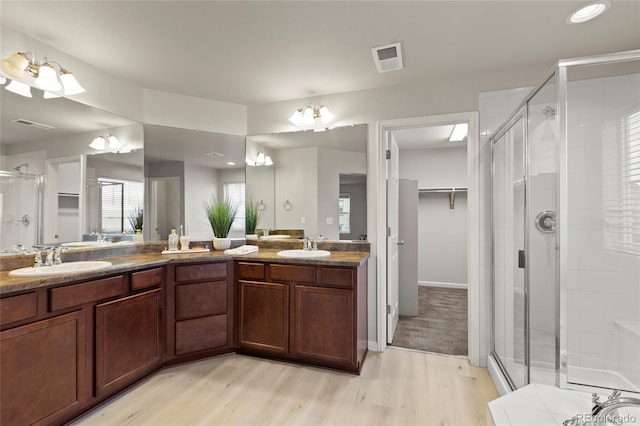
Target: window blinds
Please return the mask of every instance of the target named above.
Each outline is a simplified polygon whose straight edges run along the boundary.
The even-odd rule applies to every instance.
[[[621,114],[616,131],[612,130],[605,133],[605,142],[612,148],[604,151],[604,176],[605,180],[604,193],[605,212],[604,216],[605,242],[607,248],[636,254],[640,254],[640,109],[629,113]]]
[[[235,219],[232,225],[232,230],[244,230],[245,226],[245,182],[238,182],[236,183],[224,183],[223,185],[224,199],[230,201],[232,205],[238,205],[238,211]]]
[[[109,233],[134,232],[129,222],[129,215],[136,211],[136,208],[142,208],[144,201],[144,186],[143,182],[98,178],[100,193],[101,231]]]

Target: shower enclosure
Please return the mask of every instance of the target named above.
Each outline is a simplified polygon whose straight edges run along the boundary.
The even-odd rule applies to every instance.
[[[42,237],[42,213],[44,197],[44,189],[45,179],[43,175],[28,173],[16,170],[8,171],[0,170],[0,253],[8,253],[13,254],[20,251],[20,246],[30,250],[32,245],[41,243]]]
[[[560,61],[542,85],[533,90],[505,123],[494,132],[490,140],[492,151],[492,254],[493,258],[492,309],[492,357],[513,390],[529,383],[541,383],[576,389],[603,388],[640,392],[640,50],[600,56]]]

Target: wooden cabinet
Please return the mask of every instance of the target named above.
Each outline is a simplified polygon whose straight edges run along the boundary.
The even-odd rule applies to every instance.
[[[352,365],[356,364],[355,355],[355,344],[356,340],[354,292],[350,290],[309,286],[305,285],[293,285],[292,289],[293,293],[291,333],[292,341],[292,353],[298,357],[307,359],[339,364]]]
[[[233,314],[233,274],[230,261],[211,262],[180,264],[170,267],[168,319],[167,341],[170,360],[194,359],[232,351],[233,347]]]
[[[0,425],[43,425],[62,424],[160,367],[164,358],[163,339],[164,268],[154,268],[52,287],[43,287],[24,294],[9,295],[0,299],[0,312],[2,316],[0,338]]]
[[[277,356],[287,359],[326,366],[352,372],[360,372],[367,349],[366,263],[358,266],[343,266],[309,265],[237,261],[235,266],[237,279],[237,333],[238,345],[241,351],[260,355]]]
[[[0,332],[0,424],[17,426],[34,424],[45,425],[55,423],[81,409],[86,401],[85,376],[86,350],[84,314],[80,311],[49,318]]]
[[[157,289],[148,292],[101,304],[96,307],[95,359],[96,395],[100,397],[117,391],[121,389],[159,367],[162,360],[161,333],[161,291]]]
[[[288,353],[289,349],[289,288],[287,284],[238,281],[238,308],[239,312],[238,319],[238,346],[276,353]]]

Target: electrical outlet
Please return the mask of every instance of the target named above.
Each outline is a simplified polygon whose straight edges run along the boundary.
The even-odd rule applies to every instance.
[[[306,217],[301,217],[300,222],[303,226],[306,222]]]
[[[326,224],[328,225],[332,225],[333,223],[333,218],[331,217],[327,217],[326,220]]]

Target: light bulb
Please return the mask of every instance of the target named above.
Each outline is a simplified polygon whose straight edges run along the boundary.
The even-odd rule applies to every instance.
[[[121,146],[121,142],[114,136],[113,135],[109,135],[108,138],[108,144],[110,149],[116,149]]]
[[[265,166],[269,166],[273,165],[273,162],[270,156],[266,156],[265,158],[265,162],[264,164]]]
[[[21,52],[17,52],[2,60],[0,64],[0,68],[3,73],[10,77],[19,78],[23,78],[25,70],[29,64],[29,60],[27,54]]]
[[[22,96],[30,98],[32,97],[30,89],[31,89],[30,86],[15,80],[13,80],[4,88],[7,90]]]
[[[324,125],[332,121],[334,117],[334,115],[330,112],[326,106],[322,106],[319,110],[319,114]]]
[[[256,162],[255,162],[257,166],[261,166],[265,164],[265,154],[261,152],[259,152],[256,159]]]
[[[301,124],[303,115],[302,116],[302,111],[300,108],[293,113],[289,119],[290,122],[297,126],[301,126],[299,125]]]
[[[312,107],[311,106],[307,106],[304,110],[303,116],[302,119],[302,123],[306,125],[310,125],[314,123],[314,112]]]
[[[99,136],[95,138],[94,138],[90,145],[89,146],[94,149],[99,150],[104,150],[105,148],[106,142],[104,137],[103,136]]]
[[[54,68],[50,64],[46,63],[41,65],[39,69],[38,76],[35,81],[36,85],[40,88],[44,90],[51,91],[59,91],[62,87],[61,83],[57,79],[57,74]]]
[[[85,92],[85,90],[78,82],[72,73],[65,69],[61,69],[60,80],[64,88],[64,95],[73,95]]]

